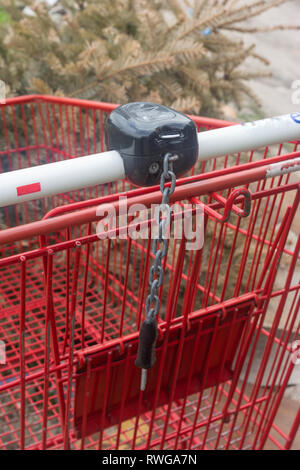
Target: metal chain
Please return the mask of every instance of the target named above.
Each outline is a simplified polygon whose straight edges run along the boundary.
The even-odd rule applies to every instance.
[[[168,153],[164,157],[163,166],[163,170],[160,181],[160,187],[162,194],[162,201],[159,206],[157,215],[158,230],[158,234],[153,240],[152,251],[154,255],[154,262],[149,271],[149,278],[150,292],[146,300],[146,319],[141,329],[138,355],[141,347],[141,355],[145,354],[145,350],[147,350],[148,360],[146,359],[147,369],[142,366],[141,383],[141,391],[145,390],[147,378],[147,370],[149,367],[149,347],[151,348],[150,355],[152,356],[151,363],[153,358],[153,349],[155,346],[155,333],[153,334],[153,327],[155,324],[154,331],[156,327],[156,317],[160,308],[159,289],[162,285],[164,272],[163,273],[162,260],[166,257],[168,248],[168,235],[166,231],[170,228],[171,218],[171,211],[169,203],[170,197],[174,192],[176,183],[176,176],[173,170],[173,163],[179,156]],[[170,186],[166,186],[167,182],[171,180]],[[141,338],[142,331],[143,333],[142,341]],[[141,363],[145,364],[142,359]],[[164,214],[166,211],[166,217]]]
[[[167,230],[169,229],[171,221],[171,209],[169,204],[170,196],[175,192],[176,176],[173,170],[173,163],[179,156],[168,153],[164,156],[163,166],[163,170],[160,181],[160,189],[162,193],[162,202],[159,206],[157,214],[158,234],[153,240],[152,251],[155,257],[154,262],[149,271],[149,277],[150,293],[146,300],[146,318],[156,317],[160,308],[160,301],[158,293],[159,289],[162,285],[164,272],[163,274],[162,262],[167,253],[168,245]],[[167,181],[171,181],[171,186],[166,186]]]

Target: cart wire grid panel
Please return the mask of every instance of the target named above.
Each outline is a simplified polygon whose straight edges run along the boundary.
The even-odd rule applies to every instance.
[[[97,207],[103,203],[112,203],[117,213],[120,209],[119,194],[126,195],[129,205],[142,202],[150,214],[152,203],[159,203],[159,187],[135,189],[125,180],[53,196],[0,209],[0,344],[1,348],[0,381],[0,449],[284,449],[299,448],[300,399],[294,401],[294,410],[282,419],[282,410],[294,384],[293,378],[299,363],[300,289],[299,182],[289,173],[265,178],[267,165],[284,163],[300,156],[299,142],[283,142],[278,145],[198,163],[188,176],[178,180],[172,199],[171,235],[163,264],[164,283],[160,291],[161,310],[159,315],[155,365],[149,373],[146,391],[139,391],[140,370],[135,366],[139,329],[144,317],[150,267],[153,262],[150,216],[142,227],[148,236],[142,238],[125,236],[99,237]],[[1,130],[0,173],[103,151],[105,118],[116,106],[102,103],[35,95],[10,99],[0,109]],[[204,234],[202,247],[192,248],[186,236],[177,237],[178,218],[186,216],[195,227],[198,207],[202,209]],[[193,117],[199,132],[233,124],[224,121]],[[246,199],[249,195],[251,207],[245,215]],[[130,218],[122,229],[128,228],[133,222]]]

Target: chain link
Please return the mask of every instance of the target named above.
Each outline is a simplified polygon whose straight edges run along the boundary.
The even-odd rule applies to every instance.
[[[149,271],[149,277],[150,293],[146,300],[146,318],[156,317],[159,311],[160,305],[160,301],[158,293],[159,289],[162,285],[163,281],[163,271],[162,262],[167,254],[168,246],[168,239],[166,235],[171,223],[171,209],[169,204],[170,196],[175,192],[176,176],[173,170],[173,163],[179,156],[168,153],[164,156],[163,166],[163,170],[160,181],[160,189],[162,193],[162,202],[159,207],[157,213],[158,235],[153,240],[152,251],[155,257],[154,262]],[[165,184],[171,180],[171,185],[167,186]]]

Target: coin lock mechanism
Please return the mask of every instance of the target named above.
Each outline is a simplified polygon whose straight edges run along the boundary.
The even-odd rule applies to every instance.
[[[106,142],[107,150],[115,150],[119,152],[123,160],[126,177],[130,182],[137,186],[150,186],[159,184],[161,175],[163,171],[163,161],[166,153],[179,156],[172,166],[176,177],[182,176],[192,168],[198,158],[198,147],[197,130],[193,121],[185,115],[163,105],[145,102],[134,102],[120,106],[111,112],[106,124]]]
[[[141,382],[141,391],[145,390],[147,377],[147,370],[153,367],[155,360],[155,350],[157,335],[157,317],[160,307],[159,290],[163,282],[163,258],[167,255],[168,243],[164,230],[171,219],[170,197],[175,190],[176,178],[182,175],[192,168],[197,159],[198,153],[198,144],[196,127],[192,120],[186,116],[167,107],[151,103],[142,103],[138,102],[121,106],[115,109],[108,118],[106,130],[107,149],[118,151],[123,159],[126,177],[132,183],[139,186],[151,186],[159,183],[162,194],[162,202],[159,208],[157,221],[158,225],[158,235],[153,238],[153,248],[154,262],[149,271],[149,280],[150,292],[147,298],[145,308],[146,312],[145,319],[140,329],[138,350],[135,365],[142,369]],[[164,220],[163,214],[166,209],[169,216]]]

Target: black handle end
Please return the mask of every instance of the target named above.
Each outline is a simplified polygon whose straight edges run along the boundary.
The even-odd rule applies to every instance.
[[[155,348],[158,330],[157,325],[155,318],[149,318],[144,321],[141,327],[139,337],[139,342],[137,356],[135,363],[136,366],[144,369],[148,369],[152,368],[155,362]]]

